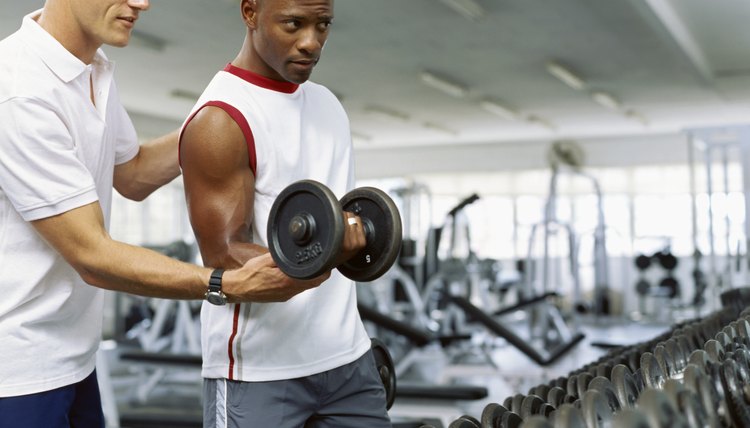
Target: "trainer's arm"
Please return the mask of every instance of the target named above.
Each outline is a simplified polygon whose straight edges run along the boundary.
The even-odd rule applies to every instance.
[[[202,299],[207,288],[211,268],[200,267],[174,259],[144,248],[130,245],[111,239],[103,225],[103,217],[98,201],[55,216],[31,222],[40,235],[65,258],[87,283],[102,288],[152,297],[179,299]],[[268,283],[276,280],[278,272],[270,255],[253,258],[236,270],[227,270],[223,277],[223,289],[230,302],[249,301],[275,301],[280,300],[278,291],[269,288]],[[317,285],[310,281],[310,286]]]
[[[211,269],[184,263],[147,249],[126,244],[111,239],[104,227],[102,212],[98,201],[58,215],[31,222],[40,235],[65,258],[87,283],[102,288],[132,293],[146,296],[183,299],[196,299],[201,297],[206,290]]]
[[[252,230],[254,191],[254,176],[250,168],[248,150],[244,135],[234,120],[221,108],[206,106],[192,119],[183,132],[180,150],[186,198],[190,220],[205,264],[227,268],[237,267],[251,259],[268,253],[268,249],[252,242]],[[276,296],[280,301],[287,300],[296,294],[320,284],[330,273],[309,281],[293,280],[276,268],[267,285],[269,296]]]
[[[180,174],[178,162],[178,139],[179,131],[177,130],[141,145],[138,153],[131,161],[115,166],[113,186],[123,196],[132,200],[141,201],[160,187],[168,183]]]

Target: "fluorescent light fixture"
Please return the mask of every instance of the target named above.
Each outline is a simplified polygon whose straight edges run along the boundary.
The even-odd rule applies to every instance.
[[[370,142],[373,138],[370,136],[357,131],[351,131],[352,138],[355,140],[361,140],[366,142]]]
[[[594,101],[603,106],[610,109],[615,110],[619,110],[622,106],[620,102],[610,94],[601,91],[597,91],[592,93],[591,95]]]
[[[484,99],[479,102],[480,106],[485,110],[496,115],[509,120],[518,120],[519,116],[518,112],[511,108],[506,106],[495,100],[489,99]]]
[[[437,124],[433,122],[424,122],[423,125],[426,128],[441,132],[442,133],[453,135],[457,135],[459,133],[458,132],[454,130],[439,124]]]
[[[365,112],[371,115],[386,119],[387,120],[395,120],[403,122],[409,121],[410,117],[408,114],[386,107],[379,106],[375,105],[367,105],[364,109]]]
[[[442,0],[442,2],[459,14],[472,21],[477,21],[485,16],[485,10],[474,0]]]
[[[420,78],[424,84],[441,91],[449,95],[459,98],[465,97],[468,92],[468,88],[460,83],[457,83],[428,71],[422,71],[420,74]]]
[[[133,29],[131,32],[130,46],[137,46],[158,52],[163,51],[167,43],[164,39],[155,35],[141,31],[142,30]]]
[[[540,125],[550,130],[556,130],[556,126],[547,120],[535,115],[528,115],[526,118],[527,121],[534,124]]]
[[[637,121],[643,124],[644,125],[648,125],[649,123],[648,119],[642,114],[636,110],[630,109],[624,113],[626,117]]]
[[[586,86],[585,81],[570,70],[559,63],[555,61],[549,61],[546,65],[547,71],[552,75],[557,78],[570,87],[576,90],[583,90]]]
[[[196,92],[191,91],[177,88],[179,89],[174,89],[170,92],[170,96],[174,98],[179,98],[195,102],[200,98],[200,94]]]

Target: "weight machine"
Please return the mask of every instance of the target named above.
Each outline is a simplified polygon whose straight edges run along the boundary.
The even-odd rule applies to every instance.
[[[750,210],[750,126],[746,125],[687,129],[688,143],[688,156],[692,202],[694,264],[692,273],[695,289],[692,303],[698,311],[706,301],[704,294],[707,290],[712,292],[710,308],[715,308],[719,304],[718,297],[721,292],[739,285],[747,285],[750,278],[750,252],[748,252],[750,235],[750,224],[747,220],[747,214]],[[732,243],[733,224],[728,209],[724,210],[723,219],[717,219],[715,195],[723,195],[727,200],[730,193],[730,164],[731,160],[739,160],[742,174],[742,193],[744,197],[745,216],[743,236]],[[708,196],[708,212],[707,249],[701,244],[698,226],[698,179],[700,162],[703,164],[705,179],[705,191]],[[725,233],[723,237],[719,236],[716,230],[717,220],[724,222]],[[725,257],[720,261],[717,247],[723,239]],[[708,273],[704,272],[703,263],[704,256],[708,259]]]
[[[591,311],[595,314],[610,314],[609,293],[609,271],[606,244],[606,224],[604,219],[603,200],[600,184],[595,177],[583,171],[584,154],[579,145],[569,141],[559,141],[552,144],[548,152],[548,162],[552,172],[550,180],[548,197],[544,209],[544,214],[542,222],[533,226],[529,242],[527,264],[529,271],[527,278],[527,289],[533,289],[535,274],[534,244],[537,231],[542,231],[541,285],[543,293],[554,291],[551,282],[552,261],[550,255],[550,238],[562,230],[567,234],[570,271],[573,287],[573,305],[583,307],[578,260],[579,241],[571,224],[560,221],[557,216],[558,182],[563,172],[569,172],[575,176],[583,178],[590,182],[594,191],[597,203],[597,223],[593,234],[594,244],[593,252],[594,268],[594,293]]]
[[[462,220],[464,208],[478,200],[479,196],[475,194],[465,199],[448,212],[443,229],[448,228],[450,232],[448,248],[448,258],[440,263],[437,273],[430,278],[425,288],[424,295],[429,312],[431,306],[443,315],[440,321],[442,334],[460,333],[465,325],[471,322],[478,324],[486,330],[505,340],[539,365],[545,366],[553,363],[584,338],[584,334],[571,332],[556,306],[550,301],[555,297],[555,293],[546,293],[539,295],[523,295],[515,305],[501,308],[492,314],[483,308],[488,300],[480,285],[481,275],[481,263],[471,250],[468,222]],[[543,314],[543,318],[550,321],[541,325],[545,339],[541,345],[519,335],[495,318],[515,312],[527,310]],[[457,254],[458,247],[463,247],[468,254]],[[538,326],[530,325],[530,331],[536,330]],[[460,238],[464,239],[464,246],[459,245]],[[532,323],[540,318],[531,316]],[[487,355],[487,360],[492,364],[492,359]]]

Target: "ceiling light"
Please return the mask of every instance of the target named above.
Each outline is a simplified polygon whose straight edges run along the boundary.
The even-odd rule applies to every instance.
[[[195,102],[200,98],[200,94],[196,92],[191,91],[182,89],[174,89],[170,92],[170,96],[174,98],[180,98]]]
[[[461,15],[472,21],[477,21],[485,16],[485,10],[474,0],[442,0],[442,2]]]
[[[366,142],[370,142],[372,139],[372,137],[368,135],[355,131],[351,131],[352,138],[355,140],[361,140]]]
[[[648,125],[649,123],[648,119],[642,114],[632,109],[630,109],[625,112],[625,116],[629,118],[637,121],[643,124],[644,125]]]
[[[164,39],[155,35],[141,31],[142,30],[132,29],[131,34],[130,46],[139,46],[151,50],[159,52],[163,51],[167,43]]]
[[[377,116],[389,120],[395,120],[403,122],[409,121],[410,117],[408,114],[386,107],[378,106],[374,105],[365,106],[364,111],[371,115]]]
[[[603,92],[593,92],[591,95],[594,101],[603,106],[610,109],[615,110],[619,110],[621,107],[621,103],[615,98],[611,95],[607,93]]]
[[[429,71],[424,71],[420,73],[420,78],[424,84],[439,90],[449,95],[459,98],[465,97],[468,92],[468,88],[460,83],[457,83],[443,77],[440,77]]]
[[[586,85],[585,81],[570,70],[557,62],[551,61],[546,64],[546,68],[549,73],[557,78],[570,87],[576,90],[584,89]]]
[[[424,122],[423,125],[426,128],[438,131],[442,133],[444,133],[452,135],[456,135],[459,133],[458,132],[452,129],[446,127],[442,125],[431,122]]]
[[[503,118],[511,120],[517,120],[519,117],[519,113],[516,111],[502,104],[497,101],[489,99],[485,99],[480,101],[480,106],[487,111]]]
[[[556,126],[547,120],[535,115],[530,115],[526,117],[526,120],[531,123],[540,125],[546,128],[551,130],[555,130]]]

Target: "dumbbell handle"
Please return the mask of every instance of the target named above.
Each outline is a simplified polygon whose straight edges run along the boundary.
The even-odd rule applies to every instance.
[[[362,225],[365,236],[366,242],[368,242],[372,240],[374,236],[374,226],[372,222],[369,218],[360,216],[360,214],[356,212],[352,211],[347,211],[359,217]],[[357,223],[352,221],[354,219],[350,218],[348,223],[351,225]]]

